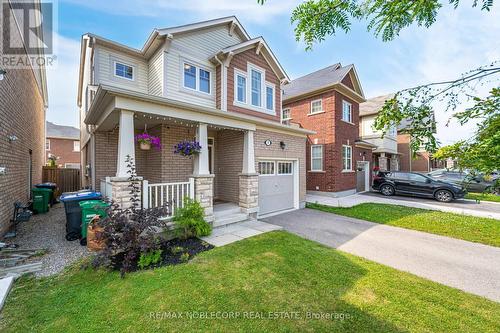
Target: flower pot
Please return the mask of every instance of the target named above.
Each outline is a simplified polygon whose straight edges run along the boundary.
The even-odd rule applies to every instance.
[[[143,150],[150,150],[151,148],[151,143],[141,142],[140,145],[140,149]]]

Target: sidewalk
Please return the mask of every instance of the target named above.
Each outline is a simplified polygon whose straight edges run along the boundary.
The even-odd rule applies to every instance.
[[[336,207],[350,207],[364,203],[376,203],[398,205],[416,208],[426,209],[461,214],[481,217],[492,218],[500,220],[500,205],[497,203],[492,203],[483,201],[479,204],[471,200],[457,200],[450,203],[443,203],[430,199],[399,196],[385,197],[378,193],[358,193],[353,195],[337,198],[325,196],[306,194],[306,201],[310,203],[316,203]]]

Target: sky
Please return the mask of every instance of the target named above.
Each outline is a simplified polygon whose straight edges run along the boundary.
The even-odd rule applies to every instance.
[[[463,1],[456,11],[446,4],[440,12],[436,23],[429,28],[413,26],[404,30],[393,42],[383,42],[366,30],[366,22],[354,22],[351,31],[346,34],[342,32],[314,46],[312,51],[306,51],[304,44],[296,41],[290,19],[291,12],[300,1],[294,0],[268,0],[264,6],[259,6],[255,0],[120,0],[58,0],[57,5],[57,27],[55,31],[57,66],[47,69],[49,96],[49,105],[47,120],[60,124],[78,127],[78,109],[76,101],[80,44],[81,35],[90,32],[136,48],[141,48],[153,29],[174,26],[235,14],[252,37],[263,36],[289,75],[293,79],[340,61],[344,65],[355,64],[366,98],[390,93],[419,84],[452,79],[469,70],[500,59],[500,6],[494,6],[491,12],[481,11],[477,8],[470,8],[470,1]],[[472,123],[462,127],[455,122],[446,125],[451,114],[444,112],[442,106],[436,104],[437,135],[442,144],[449,144],[472,136],[476,125]],[[477,94],[484,97],[493,85],[499,85],[497,81],[478,88]],[[464,100],[459,110],[471,104]]]

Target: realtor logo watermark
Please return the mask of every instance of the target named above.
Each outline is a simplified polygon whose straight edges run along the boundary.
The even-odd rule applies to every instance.
[[[55,3],[47,1],[41,2],[30,0],[16,0],[12,1],[4,0],[0,0],[2,4],[1,17],[1,49],[0,68],[7,69],[16,69],[47,66],[54,66],[57,58],[54,52],[55,48],[54,42],[55,20]]]

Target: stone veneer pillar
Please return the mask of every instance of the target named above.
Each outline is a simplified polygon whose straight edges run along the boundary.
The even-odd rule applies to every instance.
[[[110,199],[122,209],[132,208],[132,203],[131,199],[132,197],[131,190],[130,186],[131,182],[128,177],[110,177],[109,181],[111,184],[111,192]],[[141,201],[138,203],[140,207],[142,201],[142,188],[141,184],[142,180],[142,177],[136,177],[136,181],[138,182],[139,194],[139,198]]]
[[[399,165],[397,156],[393,156],[390,160],[390,170],[393,171],[399,171]]]
[[[195,200],[199,202],[203,208],[205,212],[205,220],[210,223],[214,221],[213,206],[213,185],[214,175],[193,175],[194,181],[194,192]]]
[[[387,171],[388,169],[388,158],[383,153],[378,157],[379,165],[379,170],[382,171]]]
[[[259,191],[258,189],[259,179],[257,173],[250,174],[239,174],[239,205],[242,211],[243,212],[249,214],[252,218],[256,218],[259,209],[258,204],[258,195]]]

